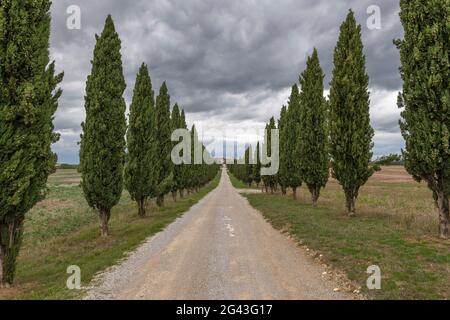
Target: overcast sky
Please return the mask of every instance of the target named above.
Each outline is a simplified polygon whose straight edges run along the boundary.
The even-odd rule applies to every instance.
[[[218,130],[234,135],[241,129],[262,129],[271,116],[278,117],[282,105],[286,103],[291,87],[305,67],[306,59],[315,46],[318,50],[322,66],[326,74],[325,85],[327,95],[332,68],[332,56],[341,24],[350,8],[354,10],[362,29],[371,93],[371,121],[376,133],[374,152],[376,156],[400,151],[403,146],[398,124],[399,112],[396,106],[397,93],[402,88],[399,73],[399,54],[391,40],[402,37],[402,28],[398,16],[399,6],[396,0],[354,0],[350,1],[308,0],[220,0],[94,0],[55,0],[52,9],[51,55],[56,61],[58,69],[66,72],[62,87],[64,92],[60,100],[55,122],[56,130],[61,133],[61,140],[53,147],[59,157],[59,162],[78,163],[78,147],[80,124],[85,118],[84,107],[85,82],[90,70],[96,32],[101,33],[106,15],[111,13],[122,42],[123,63],[127,87],[125,98],[129,105],[137,71],[142,62],[148,63],[155,93],[165,79],[170,90],[172,104],[176,102],[186,111],[189,125],[195,124],[205,131],[204,138],[221,135]],[[70,5],[77,5],[81,10],[81,29],[69,30],[65,24],[69,16],[66,11]],[[376,4],[381,10],[381,29],[370,30],[367,26],[367,8]],[[255,131],[239,135],[243,144],[244,136],[253,142],[259,137]],[[216,150],[216,155],[221,155],[221,150]]]

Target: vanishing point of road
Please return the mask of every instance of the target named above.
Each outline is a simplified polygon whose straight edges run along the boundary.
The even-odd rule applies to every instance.
[[[333,291],[337,285],[330,280],[323,277],[324,268],[316,262],[293,241],[273,228],[238,192],[231,184],[226,170],[223,168],[219,186],[163,231],[155,235],[142,245],[122,263],[108,270],[98,278],[98,284],[88,291],[86,299],[147,299],[220,300],[247,299],[251,300],[282,299],[349,299],[345,293]]]

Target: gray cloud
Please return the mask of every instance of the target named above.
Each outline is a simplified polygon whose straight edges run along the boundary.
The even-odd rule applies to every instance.
[[[126,99],[129,104],[138,67],[143,61],[149,64],[155,93],[163,80],[167,81],[173,103],[178,102],[188,112],[188,120],[208,124],[213,118],[217,126],[234,125],[247,121],[260,127],[273,115],[277,116],[282,105],[286,102],[289,89],[305,66],[306,57],[317,46],[325,73],[327,87],[331,76],[333,50],[337,40],[340,26],[349,8],[353,8],[361,24],[371,90],[384,93],[390,100],[381,96],[372,97],[372,117],[374,128],[380,133],[398,134],[398,112],[395,105],[394,93],[400,89],[401,84],[398,72],[399,58],[397,50],[391,41],[402,36],[402,29],[399,21],[397,1],[374,0],[330,1],[322,0],[310,1],[288,0],[274,1],[264,0],[222,1],[128,0],[57,0],[52,7],[52,24],[51,53],[57,63],[57,68],[66,72],[62,87],[64,91],[56,117],[56,129],[62,132],[64,140],[54,147],[66,161],[77,162],[77,135],[84,117],[83,101],[85,80],[90,71],[90,63],[95,42],[94,34],[101,32],[106,15],[111,12],[122,40],[124,70],[127,83]],[[82,15],[82,30],[68,30],[66,26],[66,8],[71,5],[79,5]],[[366,10],[369,5],[377,5],[381,8],[382,30],[369,30],[366,26],[367,15]],[[392,144],[392,149],[398,150],[401,142],[398,138]],[[67,132],[76,133],[69,136]]]

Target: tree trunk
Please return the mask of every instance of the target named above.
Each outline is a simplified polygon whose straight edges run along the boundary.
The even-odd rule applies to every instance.
[[[177,202],[177,192],[175,191],[173,192],[172,193],[172,197],[174,202]]]
[[[104,237],[108,237],[109,235],[109,226],[108,226],[110,215],[110,210],[106,209],[101,209],[100,212],[100,220],[101,236]]]
[[[9,288],[13,283],[16,267],[16,260],[20,249],[23,231],[23,218],[17,218],[12,221],[8,223],[0,224],[0,287]]]
[[[318,200],[320,195],[320,188],[314,185],[313,185],[308,186],[308,187],[311,193],[312,203],[315,208],[317,205]]]
[[[297,200],[297,187],[294,187],[292,188],[293,192],[293,199],[296,200]]]
[[[3,269],[4,259],[4,251],[3,246],[0,242],[0,288],[3,288],[5,286],[4,279],[4,273]],[[1,231],[0,233],[0,239],[1,237]],[[1,229],[1,225],[0,227]]]
[[[264,187],[265,191],[265,193],[268,193],[268,186],[265,185]]]
[[[274,187],[272,186],[270,187],[271,193],[272,194],[276,193],[275,192]]]
[[[314,207],[316,207],[318,202],[319,195],[317,191],[318,190],[313,190],[312,195],[312,203]]]
[[[355,202],[356,200],[354,196],[346,192],[346,206],[348,211],[348,215],[351,217],[355,217],[356,215]]]
[[[281,188],[282,192],[282,195],[286,195],[287,193],[286,187],[282,186]]]
[[[449,200],[448,196],[445,195],[443,191],[441,191],[437,193],[437,202],[439,214],[439,234],[440,238],[444,239],[448,239],[449,235]]]
[[[142,200],[136,201],[138,202],[138,206],[139,210],[138,213],[139,217],[143,218],[144,217],[146,216],[145,205],[145,199],[140,199]]]
[[[164,195],[161,195],[157,197],[156,202],[158,207],[164,207]]]
[[[180,199],[183,199],[184,197],[184,189],[180,189],[179,191]]]

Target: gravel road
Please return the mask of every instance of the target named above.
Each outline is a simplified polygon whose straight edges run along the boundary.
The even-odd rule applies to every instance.
[[[98,277],[93,287],[89,289],[86,299],[187,299],[191,300],[204,299],[263,299],[349,299],[345,293],[333,291],[338,285],[330,280],[322,278],[323,267],[316,262],[293,241],[277,231],[232,187],[227,172],[223,169],[220,185],[181,217],[161,232],[148,240],[119,265],[109,269]]]

